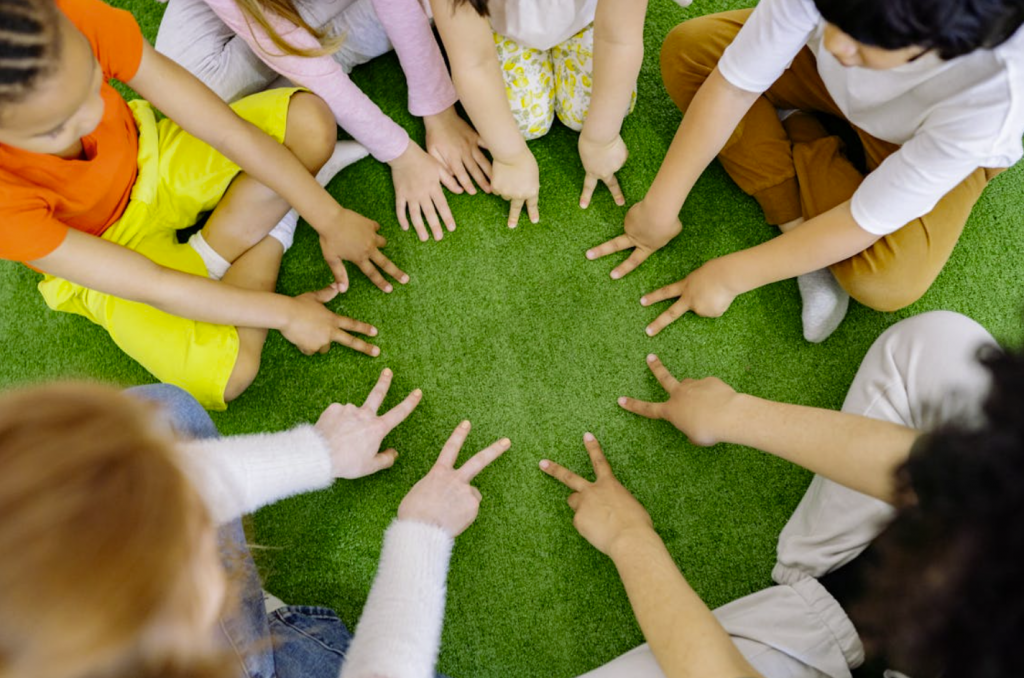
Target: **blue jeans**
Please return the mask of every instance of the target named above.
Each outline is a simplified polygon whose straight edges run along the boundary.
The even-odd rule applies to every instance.
[[[225,612],[220,623],[220,631],[227,646],[233,649],[238,658],[242,676],[246,678],[337,678],[351,637],[349,631],[333,611],[320,607],[287,606],[267,615],[264,606],[262,588],[254,562],[246,543],[241,521],[236,520],[221,527],[220,538],[222,558],[230,581],[237,585],[239,603],[236,608]],[[205,410],[185,391],[166,383],[133,388],[128,391],[133,396],[159,403],[176,432],[184,438],[205,438],[218,437],[219,433]]]

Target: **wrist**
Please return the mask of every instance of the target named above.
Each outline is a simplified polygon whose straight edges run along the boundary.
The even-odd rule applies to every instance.
[[[458,115],[453,105],[435,114],[425,115],[422,118],[427,132],[436,131],[452,122]]]
[[[705,266],[712,267],[719,282],[735,296],[740,295],[758,288],[768,283],[760,278],[760,267],[750,260],[751,250],[742,250],[710,260]]]
[[[633,557],[653,547],[665,548],[660,537],[650,525],[637,525],[621,531],[609,544],[607,554],[613,562],[618,563],[625,559]]]

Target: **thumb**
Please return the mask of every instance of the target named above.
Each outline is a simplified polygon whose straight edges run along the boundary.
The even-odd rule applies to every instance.
[[[322,289],[313,291],[309,293],[313,299],[322,304],[325,304],[337,296],[338,290],[335,285],[332,284]]]
[[[371,464],[373,473],[392,467],[397,459],[398,455],[398,451],[392,448],[378,454],[374,457]]]
[[[349,278],[344,263],[339,257],[328,263],[334,276],[336,283],[335,288],[337,292],[344,293],[348,291],[349,285]]]

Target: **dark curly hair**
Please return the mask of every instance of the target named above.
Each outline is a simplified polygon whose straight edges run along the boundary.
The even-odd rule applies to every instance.
[[[979,678],[1005,678],[1024,675],[1024,577],[1020,576],[1024,553],[1024,353],[991,352],[981,358],[992,374],[992,389],[984,407],[986,422],[982,427],[952,424],[921,438],[898,475],[900,489],[896,519],[876,542],[878,563],[868,570],[865,598],[850,611],[870,653],[883,654],[894,668],[911,671],[915,678],[940,675]]]
[[[1014,34],[1024,21],[1024,0],[814,0],[818,10],[826,20],[861,43],[890,50],[916,46],[938,51],[940,57],[947,60],[978,50],[996,47]]]

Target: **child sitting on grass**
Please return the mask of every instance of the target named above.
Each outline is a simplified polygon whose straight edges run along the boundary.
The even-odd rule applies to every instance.
[[[626,204],[615,175],[627,160],[628,150],[620,135],[621,123],[635,102],[635,86],[643,58],[643,26],[648,0],[431,0],[435,21],[450,59],[455,87],[466,110],[493,158],[492,191],[511,202],[508,227],[515,228],[525,203],[531,222],[538,223],[539,170],[535,159],[524,141],[538,138],[548,133],[556,114],[565,125],[580,132],[579,153],[586,174],[579,206],[587,207],[599,180],[605,182],[618,205]]]
[[[783,235],[759,246],[709,261],[680,281],[643,297],[642,305],[679,298],[646,329],[651,336],[688,311],[713,318],[724,313],[737,295],[797,275],[804,306],[804,336],[814,342],[825,340],[844,318],[849,296],[874,309],[891,312],[913,303],[927,291],[951,254],[974,204],[993,175],[1021,159],[1024,130],[1024,30],[1024,5],[1018,0],[859,0],[763,0],[756,9],[722,13],[687,21],[669,34],[662,51],[662,74],[669,93],[686,116],[648,195],[626,217],[625,234],[588,252],[589,259],[634,247],[631,257],[611,273],[614,279],[626,274],[680,232],[679,212],[698,176],[716,155],[735,182],[759,202],[769,222],[780,226]],[[848,127],[864,162],[850,160],[858,155],[822,124],[830,119]]]
[[[488,192],[490,165],[479,144],[479,136],[455,111],[456,94],[427,16],[418,0],[312,0],[304,3],[291,0],[170,0],[156,40],[156,49],[181,64],[228,102],[266,88],[280,76],[311,90],[327,102],[337,122],[377,159],[391,167],[396,197],[396,210],[401,227],[408,231],[410,220],[421,240],[428,240],[428,228],[436,240],[443,238],[443,227],[453,231],[456,224],[442,189],[475,194],[474,180]],[[386,115],[347,77],[352,68],[390,50],[393,43],[406,76],[409,92],[409,113],[422,117],[426,130],[426,152],[394,121]]]
[[[382,254],[378,225],[338,205],[311,176],[335,150],[335,123],[324,103],[312,95],[287,89],[264,92],[240,101],[231,109],[188,73],[149,47],[132,15],[92,0],[0,0],[0,257],[26,263],[45,274],[38,288],[51,309],[79,314],[104,327],[118,346],[161,380],[186,388],[207,408],[222,409],[255,379],[267,330],[274,327],[306,354],[326,350],[336,341],[372,356],[380,350],[347,333],[377,334],[371,325],[334,314],[323,305],[349,286],[343,261],[353,261],[387,293],[392,290],[375,266],[405,283],[409,278]],[[335,275],[335,283],[323,290],[291,298],[273,293],[282,255],[291,243],[297,218],[291,203],[319,233],[323,253]],[[128,84],[168,116],[158,122],[151,104],[137,100],[128,105],[107,82],[112,77]],[[186,244],[178,244],[176,233],[212,209],[207,225]]]

